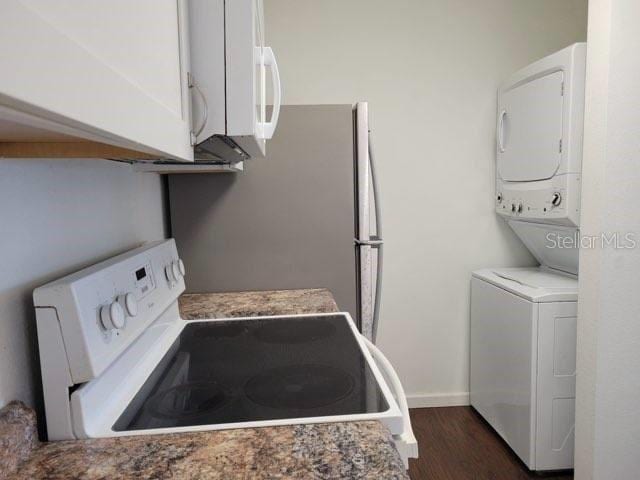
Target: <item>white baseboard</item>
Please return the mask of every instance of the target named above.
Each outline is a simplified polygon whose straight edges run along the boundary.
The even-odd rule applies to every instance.
[[[437,393],[411,394],[407,395],[407,401],[409,408],[445,407],[448,406],[469,406],[469,392],[458,392],[456,393]]]

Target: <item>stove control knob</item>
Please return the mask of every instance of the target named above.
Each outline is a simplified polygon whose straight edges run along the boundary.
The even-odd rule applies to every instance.
[[[517,213],[521,214],[523,210],[523,206],[522,203],[519,203],[517,209]]]
[[[173,278],[177,281],[179,281],[182,276],[179,266],[178,261],[173,261],[171,265],[172,274]]]
[[[496,200],[498,204],[501,204],[503,200],[503,197],[501,193],[498,193],[496,197]]]
[[[551,202],[554,207],[556,207],[560,205],[562,201],[562,198],[560,193],[559,192],[555,192],[552,196],[551,198]]]
[[[172,270],[174,277],[178,280],[183,277],[184,277],[185,273],[185,267],[183,261],[179,259],[172,262]]]
[[[184,277],[186,272],[184,263],[181,258],[177,260],[179,270],[182,277]]]
[[[169,285],[170,288],[172,288],[177,280],[177,279],[174,275],[174,273],[173,264],[168,264],[165,268],[165,276]]]
[[[116,301],[115,301],[107,305],[103,305],[100,310],[100,317],[103,328],[108,331],[116,329],[122,329],[125,325],[125,313],[121,305]]]
[[[135,297],[132,293],[126,293],[126,294],[118,296],[117,300],[120,305],[123,309],[127,316],[131,317],[135,317],[138,313],[138,305],[137,301]]]
[[[516,205],[517,204],[513,203],[511,205],[511,210],[514,214],[516,211]]]

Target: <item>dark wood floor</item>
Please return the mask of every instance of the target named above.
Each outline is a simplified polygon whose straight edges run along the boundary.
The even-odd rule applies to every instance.
[[[525,466],[483,419],[471,407],[444,407],[437,408],[411,409],[411,415],[413,428],[419,444],[419,460],[410,460],[409,472],[411,480],[520,480],[533,478],[539,480],[568,480],[574,478],[570,471],[541,475],[530,472]]]

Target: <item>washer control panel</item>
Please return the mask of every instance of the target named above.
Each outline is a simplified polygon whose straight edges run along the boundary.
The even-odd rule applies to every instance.
[[[184,290],[184,265],[178,256],[174,239],[148,244],[75,273],[34,290],[34,302],[36,307],[55,307],[68,358],[69,366],[74,383],[82,383],[96,377],[172,304]],[[165,274],[168,268],[173,273],[170,281]]]

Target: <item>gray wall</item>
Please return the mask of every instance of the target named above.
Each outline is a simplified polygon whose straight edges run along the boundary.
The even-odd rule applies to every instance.
[[[284,100],[287,104],[349,103],[368,100],[376,149],[385,227],[385,278],[378,342],[398,370],[413,405],[439,405],[466,401],[468,386],[469,272],[482,267],[529,265],[535,263],[522,244],[493,213],[495,141],[496,89],[501,81],[518,68],[586,37],[587,0],[323,0],[265,0],[265,36],[277,56],[283,82]]]
[[[276,135],[268,144],[266,158],[245,162],[245,172],[241,174],[170,175],[170,194],[172,233],[188,271],[186,282],[188,292],[263,290],[325,287],[332,291],[340,308],[356,313],[355,253],[354,248],[353,126],[351,105],[283,106]]]
[[[162,182],[157,174],[134,173],[129,165],[99,160],[70,160],[0,159],[0,250],[3,254],[0,281],[0,407],[13,399],[21,400],[43,412],[41,402],[41,383],[38,360],[34,310],[31,296],[34,288],[56,278],[147,241],[165,238]]]

